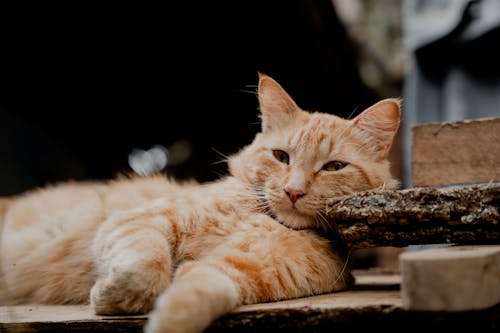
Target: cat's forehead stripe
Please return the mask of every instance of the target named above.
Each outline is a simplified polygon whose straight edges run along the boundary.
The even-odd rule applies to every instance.
[[[310,115],[308,121],[293,135],[289,139],[289,144],[295,147],[311,148],[311,145],[322,150],[324,150],[327,144],[329,152],[333,149],[333,144],[332,135],[333,131],[336,127],[335,119],[333,119],[327,115],[315,113]]]

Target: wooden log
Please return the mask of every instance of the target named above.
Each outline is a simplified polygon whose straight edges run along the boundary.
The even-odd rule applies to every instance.
[[[369,191],[333,200],[328,202],[327,216],[333,228],[346,243],[349,248],[357,249],[384,246],[404,247],[409,245],[424,244],[452,243],[467,244],[500,244],[500,184],[491,184],[466,187],[452,188],[416,188],[400,190],[389,190]]]
[[[417,125],[412,128],[412,179],[414,187],[460,184],[486,183],[494,181],[500,181],[500,118],[486,118],[480,119]]]

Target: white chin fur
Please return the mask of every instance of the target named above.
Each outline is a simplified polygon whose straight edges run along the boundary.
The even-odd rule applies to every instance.
[[[286,211],[280,210],[276,211],[277,218],[281,224],[293,229],[301,229],[314,228],[315,224],[314,218],[300,213],[300,212],[294,209],[287,209]]]

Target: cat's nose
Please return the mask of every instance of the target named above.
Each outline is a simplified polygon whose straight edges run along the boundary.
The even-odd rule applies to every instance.
[[[298,199],[302,197],[306,194],[303,190],[290,188],[289,187],[285,187],[284,189],[290,200],[294,205]]]

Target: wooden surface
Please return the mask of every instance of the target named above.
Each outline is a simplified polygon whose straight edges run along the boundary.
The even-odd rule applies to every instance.
[[[268,317],[263,321],[274,320],[285,313],[304,313],[309,311],[313,313],[332,312],[330,311],[340,312],[346,309],[368,309],[401,308],[401,301],[399,293],[400,276],[392,272],[386,273],[379,271],[355,271],[356,281],[353,290],[332,294],[328,294],[291,300],[241,306],[230,314],[220,319],[210,330],[214,331],[241,325],[240,321],[245,322],[249,321],[256,322]],[[1,332],[34,332],[39,330],[48,331],[92,331],[119,332],[126,331],[139,332],[146,321],[147,316],[99,316],[94,314],[89,306],[85,305],[61,306],[38,305],[0,307],[0,324]]]
[[[405,309],[432,311],[464,311],[485,309],[500,303],[500,245],[464,245],[460,246],[448,246],[436,248],[430,248],[419,251],[411,251],[402,253],[400,257],[401,285],[401,295]]]
[[[500,180],[500,118],[488,118],[455,122],[437,123],[417,125],[412,128],[412,178],[414,187],[465,184],[486,183]]]
[[[432,313],[410,312],[403,309],[399,288],[400,278],[398,274],[376,270],[356,270],[354,274],[357,282],[350,290],[341,292],[291,300],[242,306],[213,323],[207,332],[261,332],[265,330],[284,332],[330,332],[342,329],[369,329],[376,325],[383,325],[386,329],[425,328],[444,329],[461,328],[471,323],[483,331],[491,331],[500,324],[500,307],[493,307],[484,311],[455,314],[451,313]],[[95,316],[88,306],[41,306],[29,305],[0,307],[0,332],[140,332],[148,316]]]
[[[404,247],[410,245],[449,243],[474,244],[500,244],[500,184],[496,183],[488,185],[464,187],[440,188],[430,188],[426,187],[401,190],[395,190],[371,191],[333,200],[328,203],[327,215],[332,225],[350,248],[358,249],[385,246]]]

